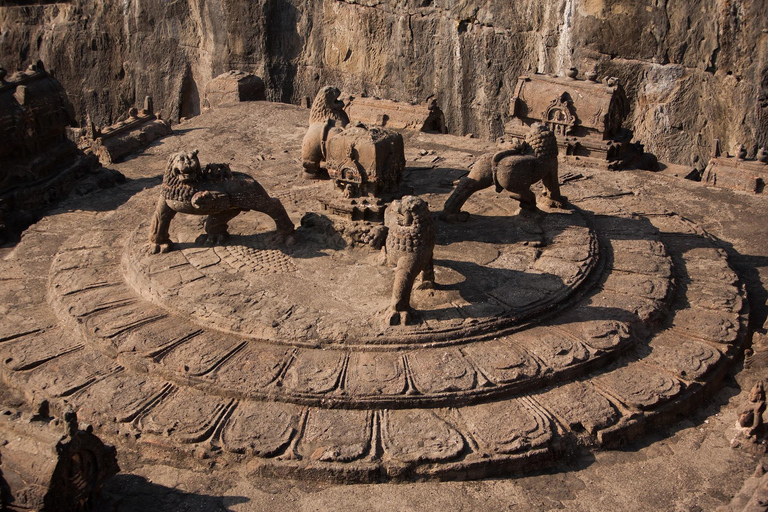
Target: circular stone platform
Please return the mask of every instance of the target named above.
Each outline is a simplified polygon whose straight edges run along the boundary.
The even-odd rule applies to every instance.
[[[381,264],[381,252],[368,247],[348,247],[340,235],[299,227],[297,245],[287,249],[271,232],[235,236],[218,248],[197,247],[193,242],[200,232],[197,222],[183,223],[176,230],[181,251],[157,255],[146,252],[147,228],[144,224],[134,232],[126,248],[124,275],[140,295],[205,327],[290,346],[340,346],[375,349],[377,345],[410,346],[421,344],[464,343],[486,333],[496,334],[559,309],[582,286],[598,263],[597,238],[578,211],[548,214],[541,223],[523,223],[515,217],[480,219],[470,230],[439,224],[435,251],[436,287],[413,290],[412,305],[420,312],[417,324],[401,327],[386,326],[381,317],[391,301],[393,270]],[[244,233],[251,229],[252,217],[234,220],[232,229]]]
[[[747,316],[743,289],[719,245],[696,225],[674,214],[631,215],[619,209],[550,211],[539,224],[524,223],[509,214],[514,203],[502,195],[481,192],[466,205],[473,215],[466,224],[437,223],[436,288],[415,291],[413,303],[421,312],[420,324],[385,328],[378,315],[388,304],[393,270],[378,264],[378,254],[369,248],[344,246],[340,239],[306,226],[299,229],[297,246],[287,249],[275,240],[271,219],[256,213],[242,214],[231,223],[232,238],[220,247],[198,247],[192,242],[200,232],[199,219],[179,214],[170,231],[180,250],[151,256],[142,249],[158,188],[139,192],[115,212],[90,226],[66,227],[53,217],[26,234],[10,264],[25,278],[2,289],[2,303],[18,305],[6,314],[0,337],[4,381],[33,400],[48,399],[56,407],[73,407],[122,449],[141,449],[143,456],[176,454],[178,463],[195,464],[199,459],[244,462],[252,473],[360,481],[394,478],[473,478],[540,468],[580,446],[608,448],[691,409],[717,385],[744,342]],[[269,191],[279,194],[296,224],[305,212],[316,208],[315,196],[331,184],[324,182],[294,188],[274,182]],[[450,189],[422,191],[434,210],[441,205]],[[428,171],[411,171],[412,183],[429,183]],[[287,166],[272,169],[277,176],[297,171]]]

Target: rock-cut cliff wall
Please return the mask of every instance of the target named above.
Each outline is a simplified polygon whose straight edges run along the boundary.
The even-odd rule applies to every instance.
[[[241,69],[264,77],[268,99],[297,103],[326,84],[335,84],[347,91],[406,101],[438,97],[450,131],[491,138],[502,133],[517,75],[537,71],[561,74],[573,65],[583,72],[596,68],[600,76],[619,76],[634,106],[627,124],[650,151],[667,161],[692,164],[706,159],[713,139],[720,138],[726,149],[743,142],[751,150],[768,142],[768,0],[520,0],[516,2],[491,0],[80,0],[31,6],[13,6],[14,0],[5,0],[0,10],[0,63],[12,71],[41,58],[65,86],[81,120],[88,111],[97,124],[108,124],[148,94],[165,116],[174,119],[198,114],[205,83],[228,69]]]

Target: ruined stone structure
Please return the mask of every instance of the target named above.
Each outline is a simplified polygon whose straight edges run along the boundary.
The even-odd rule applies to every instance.
[[[170,124],[153,111],[153,102],[151,97],[147,96],[144,101],[144,105],[140,112],[137,108],[131,108],[128,112],[127,118],[113,125],[98,129],[93,124],[89,117],[85,128],[78,141],[78,146],[85,151],[96,155],[101,163],[105,165],[118,161],[130,153],[135,152],[156,140],[172,133]]]
[[[42,402],[41,412],[33,416],[16,411],[8,411],[0,417],[0,437],[3,441],[0,451],[0,503],[5,511],[36,511],[43,512],[91,510],[98,492],[105,481],[119,472],[115,448],[102,442],[92,431],[90,426],[85,431],[78,427],[77,415],[71,412],[64,415],[63,421],[49,416],[46,402]]]
[[[483,156],[474,163],[468,175],[462,178],[450,197],[446,201],[440,217],[444,220],[467,220],[467,214],[461,215],[460,210],[469,197],[476,192],[494,185],[497,192],[507,191],[513,199],[520,201],[521,212],[532,213],[538,211],[536,196],[529,188],[538,181],[542,181],[549,206],[563,207],[567,199],[560,193],[557,170],[557,142],[554,132],[543,124],[535,124],[529,128],[524,141],[518,141],[514,148]]]
[[[274,220],[278,231],[285,239],[294,232],[294,226],[279,199],[271,198],[261,185],[248,175],[232,172],[227,164],[208,164],[202,169],[197,156],[198,150],[171,155],[163,179],[162,190],[149,229],[149,248],[152,253],[167,252],[173,249],[174,245],[169,236],[170,223],[177,213],[207,216],[205,222],[205,234],[198,237],[197,243],[208,245],[219,245],[229,236],[227,229],[228,222],[243,211],[253,210],[267,214]]]
[[[430,478],[464,479],[534,471],[585,449],[605,449],[620,445],[695,409],[718,385],[740,353],[747,336],[748,309],[743,286],[717,239],[664,204],[642,203],[643,197],[611,194],[613,184],[600,173],[569,185],[579,201],[569,210],[550,210],[532,231],[506,200],[471,201],[469,225],[434,223],[434,287],[412,286],[408,305],[419,314],[391,325],[381,320],[393,303],[393,271],[380,263],[380,251],[344,242],[332,224],[298,227],[295,244],[289,247],[274,236],[271,219],[239,214],[226,224],[231,237],[211,246],[195,244],[201,230],[193,216],[178,216],[169,228],[178,250],[153,255],[146,251],[148,219],[162,193],[191,212],[197,205],[234,203],[232,197],[216,193],[230,181],[225,166],[206,170],[213,176],[176,189],[190,196],[174,198],[168,184],[151,189],[132,188],[114,212],[94,218],[86,211],[96,198],[82,204],[83,209],[44,218],[0,265],[13,278],[0,288],[1,304],[14,304],[0,323],[0,360],[6,385],[26,396],[47,398],[53,406],[70,405],[128,452],[189,467],[247,467],[250,475],[365,482]],[[173,143],[201,142],[206,151],[223,151],[250,162],[256,142],[277,149],[257,172],[293,219],[321,208],[318,196],[335,191],[326,182],[295,179],[306,109],[269,102],[239,103],[241,117],[216,109],[202,115],[193,128],[213,126],[221,136],[215,140],[192,128]],[[428,269],[429,217],[425,204],[415,199],[400,220],[391,220],[390,255],[421,246],[423,257],[402,265],[409,274]],[[434,184],[440,170],[408,170],[407,180],[432,204],[444,203],[451,189]],[[156,150],[140,159],[141,169],[162,167],[168,156]],[[203,172],[190,155],[169,170]],[[466,138],[438,135],[452,145],[471,144]],[[405,299],[409,287],[395,288],[395,300]],[[409,214],[423,223],[409,234]],[[132,159],[119,168],[140,165]]]
[[[0,163],[0,241],[27,223],[26,217],[67,194],[78,180],[92,172],[99,165],[95,158],[89,158],[79,151],[75,143],[67,139],[67,129],[74,121],[74,113],[66,93],[60,83],[45,70],[41,61],[22,72],[15,73],[9,77],[4,69],[0,68]]]
[[[706,184],[764,193],[768,137],[768,55],[765,1],[656,2],[543,0],[446,2],[385,0],[138,2],[80,0],[0,9],[0,52],[15,70],[49,57],[76,105],[68,107],[59,84],[39,64],[10,78],[0,69],[0,211],[15,215],[25,204],[46,203],[76,171],[61,128],[90,114],[104,129],[87,122],[87,148],[131,173],[132,181],[112,195],[80,197],[41,221],[0,258],[0,397],[12,396],[26,409],[43,398],[58,412],[70,408],[155,474],[154,461],[219,477],[226,468],[249,479],[266,477],[365,482],[430,479],[471,479],[534,472],[559,463],[557,475],[521,484],[520,498],[538,486],[556,508],[570,509],[563,495],[589,496],[598,483],[614,498],[635,457],[603,453],[651,432],[674,437],[673,451],[650,444],[639,481],[626,484],[652,492],[666,478],[704,495],[696,453],[712,467],[706,445],[726,448],[722,433],[693,415],[721,386],[751,342],[745,373],[728,379],[717,423],[729,422],[729,441],[765,450],[765,390],[762,382],[734,401],[737,384],[746,392],[767,368],[765,280],[766,233],[752,226],[768,215],[763,197],[710,190],[665,174],[597,172],[596,167],[627,160],[631,131],[663,160],[702,169],[712,141],[738,142],[732,157],[715,153],[702,178]],[[164,119],[188,119],[183,130],[126,162],[116,161],[148,140],[133,109],[126,124],[115,122],[145,94],[153,94]],[[40,488],[15,492],[25,463],[36,464],[46,447],[25,451],[1,438],[3,500],[39,500]],[[768,486],[761,466],[727,510],[764,510]],[[196,151],[177,153],[169,162],[163,185],[147,190],[172,151],[196,146],[225,164],[200,165]],[[69,457],[74,483],[95,482],[88,456]],[[291,106],[320,89],[303,142],[306,110]],[[695,460],[671,477],[658,459]],[[503,135],[528,138],[500,152],[490,142]],[[427,203],[444,206],[443,217],[467,223],[433,222]],[[562,460],[595,450],[594,462],[564,466]],[[337,87],[359,93],[350,106],[351,124]],[[13,438],[22,440],[44,426],[38,417]],[[681,418],[696,420],[673,433],[659,428]],[[0,429],[17,427],[21,415],[3,414]],[[329,177],[335,185],[296,177],[300,163],[312,178]],[[230,490],[264,494],[262,485],[231,485]],[[90,493],[83,485],[73,492],[78,507]],[[695,498],[684,498],[674,509],[695,510]],[[531,188],[540,179],[546,194],[538,202]],[[236,102],[259,93],[275,102]],[[55,474],[49,456],[36,468]],[[427,106],[408,103],[412,98],[433,98]],[[706,477],[716,480],[742,462]],[[558,181],[557,140],[563,152]],[[516,203],[493,194],[510,191]]]
[[[215,108],[223,104],[234,103],[244,101],[253,101],[266,100],[265,89],[265,84],[261,78],[252,74],[237,70],[233,70],[221,74],[209,82],[205,87],[204,98],[202,104],[203,108]]]
[[[352,119],[359,121],[369,126],[379,126],[396,129],[402,129],[426,132],[447,133],[445,117],[435,98],[430,98],[422,104],[395,101],[369,97],[350,96],[345,108]]]
[[[629,104],[622,87],[616,78],[605,79],[605,83],[597,82],[595,75],[590,75],[591,80],[578,80],[574,69],[569,76],[561,77],[537,74],[520,77],[510,104],[510,114],[512,118],[505,127],[505,133],[517,137],[524,136],[531,124],[539,122],[543,123],[553,131],[564,154],[607,160],[618,160],[625,156],[627,146],[631,139],[631,132],[622,129],[622,124],[629,113]]]
[[[753,159],[746,159],[747,152],[743,145],[737,148],[734,156],[721,153],[719,141],[715,141],[711,157],[702,176],[702,182],[708,185],[755,193],[764,193],[766,183],[768,183],[768,159],[765,148],[760,148]]]
[[[385,313],[385,322],[390,325],[410,324],[413,320],[414,312],[410,304],[410,298],[416,278],[421,276],[422,287],[434,286],[433,252],[435,241],[435,227],[428,203],[414,196],[406,196],[399,200],[395,200],[387,207],[384,217],[384,223],[388,230],[384,254],[387,265],[396,266],[392,297],[392,303]]]

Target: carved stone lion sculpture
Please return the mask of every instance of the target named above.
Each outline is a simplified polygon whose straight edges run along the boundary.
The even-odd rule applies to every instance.
[[[341,90],[331,86],[325,86],[316,95],[310,113],[309,128],[303,140],[302,147],[302,163],[306,172],[314,177],[321,173],[321,163],[325,161],[325,142],[334,134],[339,132],[349,123],[349,119],[344,109],[344,103],[338,99]]]
[[[173,243],[169,237],[169,226],[176,213],[208,216],[204,224],[205,234],[199,236],[196,242],[210,246],[221,243],[228,237],[227,222],[243,211],[252,210],[268,214],[275,222],[277,231],[290,242],[295,227],[280,201],[271,197],[257,181],[244,173],[233,173],[227,164],[209,164],[202,168],[197,156],[198,150],[189,152],[180,152],[171,156],[163,178],[162,190],[151,223],[149,233],[149,248],[151,253],[166,252],[173,250]]]
[[[549,206],[563,208],[568,199],[560,193],[558,178],[557,143],[555,135],[544,125],[536,123],[532,126],[524,141],[509,149],[480,157],[472,166],[468,175],[461,179],[458,185],[446,202],[439,218],[445,220],[466,220],[468,214],[459,210],[473,193],[495,184],[497,192],[507,190],[512,198],[520,201],[521,213],[534,213],[538,211],[535,194],[529,188],[541,179],[545,189],[545,195],[549,200]]]
[[[410,299],[413,286],[417,276],[421,274],[423,288],[432,286],[434,281],[433,256],[435,241],[435,225],[427,203],[416,196],[406,196],[399,200],[393,201],[387,208],[384,215],[385,222],[388,232],[384,251],[386,264],[396,267],[391,306],[385,311],[384,320],[389,325],[404,325],[412,322],[413,310],[410,306]]]

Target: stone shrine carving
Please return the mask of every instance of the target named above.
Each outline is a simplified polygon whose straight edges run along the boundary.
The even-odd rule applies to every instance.
[[[629,112],[629,104],[622,87],[615,78],[602,83],[594,81],[595,75],[589,74],[588,80],[577,80],[577,70],[571,67],[566,78],[539,74],[520,76],[510,107],[511,120],[505,126],[505,133],[514,137],[522,137],[532,124],[538,122],[546,124],[555,134],[564,154],[596,158],[610,161],[624,158],[631,139],[631,132],[622,128],[622,124]]]
[[[41,401],[36,415],[7,410],[0,420],[0,436],[3,440],[0,479],[0,504],[3,510],[16,511],[27,510],[92,510],[100,489],[107,480],[119,472],[115,447],[104,443],[92,432],[92,426],[80,430],[75,412],[66,412],[63,418],[55,419],[50,416],[48,401]]]
[[[151,223],[149,235],[149,250],[154,253],[171,251],[174,247],[168,232],[171,220],[178,213],[207,216],[205,223],[205,234],[199,236],[196,242],[210,246],[222,243],[228,236],[227,223],[241,212],[251,210],[268,214],[275,222],[278,232],[290,242],[290,237],[294,231],[294,226],[279,199],[272,198],[256,180],[243,173],[233,173],[228,164],[208,164],[202,169],[197,156],[198,150],[188,152],[181,152],[171,156],[163,178],[162,191]]]
[[[337,187],[344,192],[345,197],[380,197],[387,193],[395,193],[399,187],[405,165],[403,141],[402,136],[395,132],[375,127],[369,129],[362,125],[352,125],[326,142],[327,173]]]
[[[474,163],[468,175],[462,178],[454,191],[446,201],[440,218],[444,220],[467,220],[468,214],[462,215],[461,208],[470,196],[478,191],[495,185],[497,192],[508,191],[512,198],[520,202],[521,212],[534,213],[538,211],[535,194],[530,190],[531,185],[541,180],[545,189],[545,194],[551,206],[562,208],[568,199],[560,193],[557,171],[557,144],[554,133],[542,124],[534,124],[524,140],[511,149],[484,155]]]
[[[35,216],[30,213],[40,209],[69,193],[78,180],[96,171],[98,164],[96,159],[83,154],[74,142],[67,138],[67,131],[75,120],[74,110],[62,85],[45,68],[42,62],[38,61],[27,69],[8,76],[7,71],[0,66],[0,163],[0,241],[28,225]]]
[[[388,232],[384,252],[386,263],[391,266],[396,266],[391,306],[385,312],[385,321],[390,325],[405,325],[413,322],[413,310],[410,305],[411,292],[416,279],[420,274],[423,287],[432,286],[434,281],[433,256],[435,241],[435,229],[434,222],[427,203],[416,196],[406,196],[399,200],[393,201],[387,208],[384,215],[385,222]]]
[[[711,158],[702,176],[702,182],[708,185],[756,193],[764,193],[765,186],[768,181],[768,159],[765,148],[761,148],[757,152],[754,160],[746,158],[747,152],[742,144],[735,147],[735,157],[727,153],[721,154],[719,140],[715,140]]]
[[[153,104],[151,96],[146,96],[144,102],[144,106],[140,111],[136,108],[129,109],[127,118],[111,126],[97,129],[88,117],[84,133],[78,141],[78,146],[86,152],[95,154],[103,165],[118,161],[127,155],[144,147],[153,141],[173,133],[170,124],[161,118],[160,114],[153,112]]]
[[[369,126],[375,125],[389,128],[413,130],[424,132],[447,133],[445,117],[435,98],[431,96],[425,103],[409,103],[362,96],[350,96],[346,106],[346,110],[352,118],[362,122]]]

